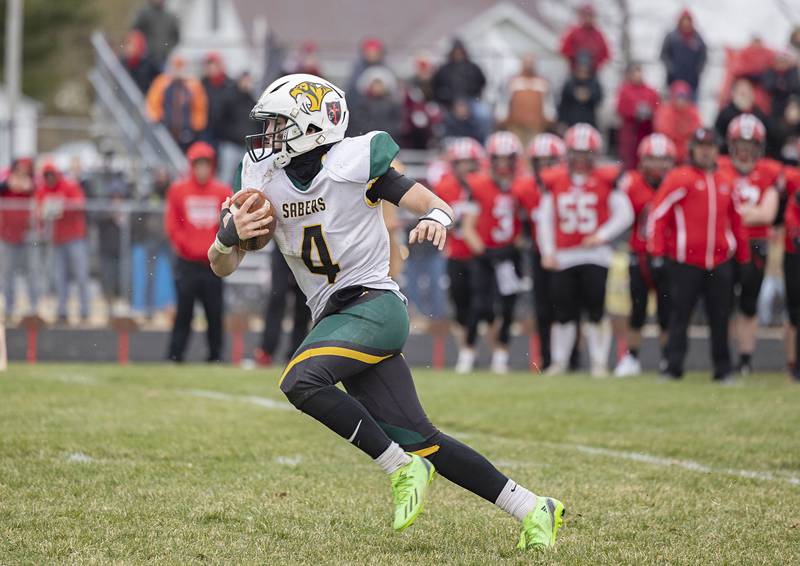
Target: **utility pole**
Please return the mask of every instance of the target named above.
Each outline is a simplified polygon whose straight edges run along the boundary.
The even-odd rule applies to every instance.
[[[9,163],[15,156],[14,140],[15,121],[20,93],[20,82],[22,39],[23,0],[6,0],[6,37],[4,66],[5,72],[4,78],[7,101],[6,134],[6,156],[0,156],[0,159],[5,158]]]

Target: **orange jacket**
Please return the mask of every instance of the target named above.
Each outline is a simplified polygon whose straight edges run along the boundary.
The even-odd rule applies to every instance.
[[[167,89],[174,82],[174,77],[168,73],[163,73],[156,77],[146,95],[146,110],[151,120],[155,122],[161,122],[165,116],[164,100]],[[190,123],[192,130],[201,131],[206,128],[208,115],[208,99],[201,82],[197,79],[189,78],[184,80],[191,94],[191,102]]]

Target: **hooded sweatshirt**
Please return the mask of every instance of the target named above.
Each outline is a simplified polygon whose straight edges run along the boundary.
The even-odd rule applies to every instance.
[[[39,183],[36,194],[37,203],[45,219],[52,221],[52,239],[54,244],[61,245],[86,238],[86,222],[84,206],[86,199],[83,191],[78,183],[65,177],[53,163],[45,163],[42,169],[42,175],[49,173],[56,175],[56,182],[52,185],[48,185],[43,178]]]
[[[191,171],[188,176],[173,183],[168,190],[165,214],[165,229],[177,256],[187,261],[208,263],[207,252],[216,236],[221,205],[227,197],[232,196],[231,188],[212,176],[206,183],[201,184]],[[190,164],[195,160],[201,158],[213,159],[214,153],[211,147],[201,141],[190,147],[187,153]]]

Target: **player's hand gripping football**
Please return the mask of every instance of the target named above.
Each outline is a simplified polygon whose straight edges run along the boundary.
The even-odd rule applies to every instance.
[[[244,240],[268,234],[269,232],[268,226],[273,220],[269,201],[266,202],[264,206],[251,212],[250,209],[258,198],[258,194],[253,194],[245,200],[241,207],[233,209],[231,215],[237,233],[240,240]],[[222,206],[229,207],[231,199],[229,197]]]
[[[444,249],[447,233],[446,227],[442,224],[434,220],[422,219],[411,231],[409,235],[409,244],[419,243],[422,244],[427,240],[437,247],[440,251]]]

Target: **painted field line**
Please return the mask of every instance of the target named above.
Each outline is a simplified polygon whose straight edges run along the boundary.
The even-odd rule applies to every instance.
[[[581,444],[548,442],[536,442],[536,446],[544,446],[574,451],[587,455],[639,462],[660,467],[674,467],[697,473],[735,477],[782,483],[796,486],[800,486],[800,477],[780,472],[765,470],[760,471],[729,468],[717,468],[690,460],[662,457],[641,452],[617,450]],[[451,433],[456,438],[466,439],[473,438],[483,438],[495,443],[532,444],[520,439],[511,438],[485,433]],[[535,465],[534,461],[529,463],[513,460],[504,460],[509,467],[520,467],[526,465]],[[497,462],[502,465],[503,459]]]
[[[294,410],[294,407],[289,403],[262,397],[254,396],[228,394],[214,391],[204,390],[196,390],[182,390],[183,393],[197,397],[230,402],[242,402],[258,406],[266,409],[275,410],[286,410],[284,411]]]

